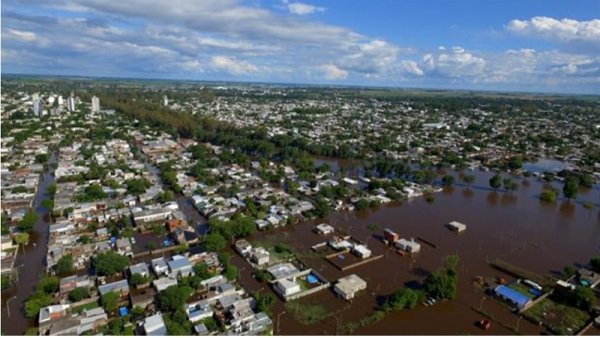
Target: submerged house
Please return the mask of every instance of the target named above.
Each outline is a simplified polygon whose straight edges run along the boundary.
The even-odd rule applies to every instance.
[[[494,295],[500,298],[521,310],[529,306],[532,301],[529,297],[507,286],[503,285],[498,285],[494,290]]]

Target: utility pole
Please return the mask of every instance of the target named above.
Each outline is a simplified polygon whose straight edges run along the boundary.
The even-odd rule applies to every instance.
[[[11,316],[10,309],[10,302],[16,298],[16,296],[14,296],[9,299],[8,299],[6,303],[7,311],[8,318],[12,317]]]
[[[19,281],[19,269],[23,267],[23,264],[20,265],[14,268],[15,273],[15,277],[17,284]]]
[[[483,311],[482,307],[483,303],[487,298],[488,297],[483,296],[480,302],[479,310],[482,311]]]
[[[284,311],[280,312],[277,317],[277,323],[276,330],[276,334],[279,334],[280,332],[280,319],[281,315],[285,314],[286,313],[285,309]]]

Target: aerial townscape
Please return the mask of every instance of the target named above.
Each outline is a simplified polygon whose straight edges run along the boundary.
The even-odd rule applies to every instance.
[[[9,0],[2,9],[2,64],[0,104],[1,335],[105,335],[109,336],[272,335],[600,335],[600,20],[589,16],[600,13],[600,3],[578,0],[569,5],[552,0],[544,4],[509,1],[511,9],[500,8],[500,2],[433,1],[436,9],[410,2],[315,1],[311,4],[292,0],[230,1],[40,1],[24,2]],[[387,32],[402,27],[416,29],[408,41]],[[437,23],[421,32],[421,19],[441,16]],[[466,47],[443,47],[452,44],[461,37]],[[472,18],[470,9],[486,18]]]

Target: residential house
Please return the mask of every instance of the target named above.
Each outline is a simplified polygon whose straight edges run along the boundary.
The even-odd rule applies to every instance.
[[[128,296],[130,290],[128,282],[126,279],[122,279],[124,280],[121,280],[105,284],[98,286],[98,290],[101,296],[111,292],[115,292],[120,295],[121,298]]]
[[[169,271],[169,268],[164,258],[160,257],[161,258],[156,258],[151,261],[151,263],[152,269],[156,276],[167,275]]]
[[[354,298],[356,293],[367,288],[367,283],[362,279],[355,274],[353,274],[342,278],[338,280],[334,287],[334,292],[344,299],[349,300]]]
[[[143,328],[144,333],[149,336],[167,336],[167,329],[161,313],[159,312],[149,317],[145,318],[141,324]]]
[[[170,271],[170,276],[176,278],[187,277],[193,273],[193,269],[187,257],[180,255],[174,255],[168,264]]]

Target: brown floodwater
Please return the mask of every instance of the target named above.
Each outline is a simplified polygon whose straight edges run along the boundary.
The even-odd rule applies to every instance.
[[[30,241],[24,248],[20,247],[14,266],[18,273],[18,282],[12,287],[2,292],[2,309],[1,313],[2,323],[1,334],[16,335],[24,334],[27,328],[35,325],[34,321],[26,318],[24,310],[24,303],[27,297],[33,293],[40,278],[45,275],[46,265],[46,259],[50,220],[48,210],[41,205],[44,200],[50,198],[46,191],[48,186],[55,180],[52,174],[53,169],[49,166],[42,176],[38,187],[38,191],[33,202],[33,210],[37,212],[39,216],[38,222],[34,225],[34,229],[30,236]],[[56,154],[52,153],[48,163],[52,164],[56,163]]]
[[[268,233],[258,233],[249,238],[256,243],[283,242],[292,246],[302,259],[330,281],[355,273],[367,281],[368,289],[359,294],[351,303],[339,299],[328,289],[301,299],[301,303],[319,303],[326,307],[332,315],[315,325],[307,326],[296,321],[279,299],[273,309],[276,334],[300,335],[341,333],[344,324],[361,319],[377,309],[377,299],[406,286],[417,285],[431,272],[441,267],[445,256],[456,253],[460,258],[458,297],[454,300],[428,307],[421,305],[414,309],[389,314],[385,319],[373,325],[358,329],[352,333],[361,335],[428,334],[486,334],[507,335],[516,333],[533,334],[547,333],[544,328],[519,319],[508,307],[494,299],[486,298],[482,290],[474,286],[472,279],[478,275],[488,278],[505,277],[510,281],[511,277],[492,268],[485,261],[498,258],[541,275],[557,275],[565,266],[585,264],[600,251],[600,217],[598,201],[599,187],[581,192],[576,201],[559,201],[554,204],[543,204],[537,199],[545,184],[530,177],[515,193],[495,192],[488,188],[488,181],[492,174],[476,171],[476,183],[469,188],[460,183],[435,195],[435,202],[429,203],[420,197],[411,201],[382,206],[375,210],[351,213],[334,213],[325,219],[311,221]],[[374,255],[383,254],[384,258],[341,272],[325,259],[311,254],[310,247],[327,239],[312,232],[312,226],[325,221],[367,243]],[[436,246],[422,244],[422,251],[414,258],[403,257],[383,246],[378,237],[387,226],[406,238],[423,238]],[[236,255],[232,262],[242,268],[240,283],[250,292],[261,290],[272,293],[268,287],[252,278],[250,266]],[[483,317],[472,308],[480,308],[489,313],[497,320],[488,331],[483,331],[474,324]],[[467,224],[467,231],[457,236],[443,225],[453,220]],[[593,210],[584,208],[581,201],[591,201],[595,203]],[[377,223],[381,228],[368,227]],[[513,178],[522,184],[523,178]]]

